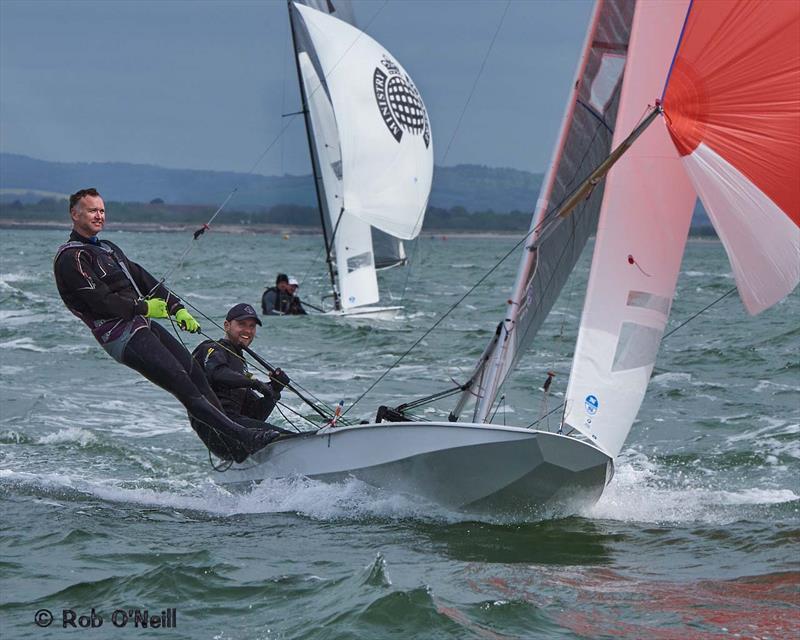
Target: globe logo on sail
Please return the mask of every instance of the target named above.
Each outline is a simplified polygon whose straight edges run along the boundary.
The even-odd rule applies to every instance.
[[[588,415],[594,415],[598,412],[599,402],[596,396],[592,395],[588,395],[585,399],[585,408]]]
[[[376,100],[381,116],[389,131],[398,143],[402,140],[404,131],[414,135],[422,135],[426,149],[430,144],[430,129],[427,113],[419,92],[409,77],[400,70],[396,64],[384,54],[380,64],[376,66],[373,76],[373,86]]]

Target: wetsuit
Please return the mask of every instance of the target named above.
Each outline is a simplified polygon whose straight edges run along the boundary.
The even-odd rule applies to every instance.
[[[172,315],[183,307],[179,299],[143,268],[127,258],[119,247],[109,241],[83,237],[73,230],[68,242],[60,247],[54,259],[54,271],[58,290],[67,308],[84,322],[104,349],[117,361],[135,370],[152,382],[174,395],[186,408],[190,416],[206,426],[206,433],[197,432],[206,445],[219,457],[239,462],[274,439],[275,434],[242,426],[225,415],[203,372],[182,344],[160,325],[145,317],[147,306],[142,297],[149,295],[164,298]]]
[[[286,291],[282,291],[276,287],[267,288],[262,296],[262,311],[264,315],[306,315],[307,313],[303,307],[299,298]]]
[[[218,341],[206,340],[196,347],[192,354],[204,369],[211,387],[220,401],[224,412],[235,421],[248,426],[264,428],[284,434],[293,433],[266,422],[280,397],[281,384],[274,382],[267,384],[253,378],[248,369],[241,347],[235,345],[225,338]],[[256,390],[264,395],[259,395]]]

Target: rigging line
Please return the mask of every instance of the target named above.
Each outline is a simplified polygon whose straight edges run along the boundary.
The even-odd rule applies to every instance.
[[[194,234],[175,266],[166,272],[158,282],[162,285],[182,264],[188,254],[199,240],[202,235],[210,226],[213,221],[219,214],[238,190],[243,180],[235,187],[207,222],[198,230]],[[283,136],[300,112],[289,116],[284,125],[270,143],[258,157],[244,177],[249,178],[255,171],[266,155]],[[343,53],[339,59],[328,72],[324,74],[325,81],[360,38],[356,38],[353,42]],[[365,28],[369,27],[389,1],[385,0],[382,6],[373,16]],[[149,297],[157,287],[155,287],[144,297]],[[311,95],[323,85],[320,84]]]
[[[347,413],[362,399],[395,367],[434,330],[438,327],[451,312],[457,307],[479,286],[511,255],[537,230],[538,226],[529,231],[488,271],[464,294],[427,330],[409,347],[407,351],[397,358],[378,379],[370,385],[342,415]]]
[[[315,400],[315,402],[328,411],[332,413],[332,409],[297,382],[292,382],[289,389],[299,396],[301,395],[294,389],[300,389],[304,394],[309,396]],[[222,331],[224,332],[224,327],[221,326],[214,320],[197,307],[183,297],[178,295],[183,304],[187,305],[196,311],[200,315]],[[217,341],[201,331],[200,334],[215,342]],[[319,409],[319,406],[310,403],[308,404],[314,408]],[[258,370],[264,372],[261,368],[254,366]],[[304,400],[308,403],[307,399]]]
[[[506,15],[510,6],[511,0],[507,0],[501,17],[491,41],[482,61],[478,72],[474,80],[469,94],[456,123],[456,126],[442,158],[439,164],[444,164],[453,143],[456,137],[462,121],[477,86],[479,80],[481,76],[503,24]]]
[[[662,341],[669,337],[681,328],[713,306],[738,289],[735,286],[729,290],[715,300],[680,324],[662,337]]]
[[[404,303],[406,293],[411,272],[416,262],[419,251],[419,247],[421,239],[418,235],[414,242],[413,256],[407,260],[406,276],[405,277],[403,287],[400,298],[400,304]]]
[[[542,293],[536,298],[536,305],[530,315],[538,313],[543,303],[544,294],[548,291],[553,283],[557,269],[574,239],[577,227],[576,219],[585,212],[585,205],[598,190],[593,189],[587,195],[583,202],[576,206],[570,216],[571,230],[568,241],[563,243],[554,268],[550,270],[550,276],[543,286]],[[559,214],[561,208],[582,186],[597,168],[591,170],[581,180],[577,187],[565,194],[557,204],[553,205],[546,213],[542,215],[537,227],[543,227],[547,230],[552,224],[552,228],[547,233],[548,237],[558,229],[564,221]],[[579,166],[576,170],[566,188],[573,184],[577,178],[578,172],[591,151],[593,143],[601,129],[598,125],[581,159]],[[651,109],[648,105],[633,130],[635,131],[649,115]],[[528,324],[519,343],[524,343],[533,324]],[[529,279],[529,283],[537,276],[539,263],[537,258],[533,273]],[[598,183],[604,188],[605,175]],[[497,393],[506,381],[504,380],[496,389]],[[492,405],[500,401],[496,398]]]
[[[536,224],[488,271],[462,296],[419,338],[409,348],[406,352],[402,354],[370,385],[342,415],[346,414],[361,400],[395,367],[439,325],[458,306],[511,255],[531,236],[547,226],[552,221],[548,218],[549,214],[542,216],[541,220]],[[579,186],[574,189],[550,210],[558,212],[569,199],[582,188],[585,178]],[[572,223],[572,235],[576,232],[573,218]],[[566,247],[563,247],[559,261],[566,251]],[[552,280],[552,276],[548,282]]]
[[[734,286],[702,309],[695,313],[662,337],[662,342],[690,322],[738,289]],[[552,410],[527,427],[529,428],[540,422],[559,408],[565,407],[565,403],[563,402]],[[562,425],[563,423],[563,416],[562,418]]]
[[[529,429],[534,426],[538,424],[560,409],[565,406],[564,401],[547,413],[543,415],[535,421],[525,427]]]
[[[207,427],[216,435],[218,439],[225,447],[231,456],[231,460],[225,461],[228,464],[223,463],[218,466],[213,462],[211,449],[207,447],[209,458],[209,463],[215,471],[222,472],[227,471],[233,463],[233,453],[224,434],[212,425],[204,421],[189,413],[190,418],[196,420]],[[176,326],[176,322],[168,316],[169,321],[177,339],[188,353],[188,349]],[[190,354],[190,369],[188,373],[191,377],[191,371],[195,364],[195,358]]]
[[[277,134],[252,165],[250,169],[228,195],[207,222],[199,229],[194,233],[175,265],[162,275],[157,284],[148,293],[145,297],[149,297],[154,292],[158,285],[165,283],[173,274],[177,269],[181,267],[186,257],[198,242],[200,238],[237,192],[245,179],[251,176],[267,154],[283,136],[296,117],[295,115],[289,118]]]
[[[302,400],[318,413],[324,419],[330,418],[325,413],[324,409],[331,410],[323,404],[321,407],[313,403],[292,387],[299,387],[299,385],[293,384],[290,385],[283,385],[293,392]],[[219,347],[238,358],[247,364],[247,362],[245,358],[208,335],[202,331],[198,331],[199,334],[205,337]],[[271,371],[265,369],[259,366],[258,360],[256,363],[251,363],[254,369],[271,377]],[[254,358],[258,357],[247,347],[241,347]]]

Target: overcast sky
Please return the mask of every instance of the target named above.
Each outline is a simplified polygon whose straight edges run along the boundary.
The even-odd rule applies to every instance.
[[[178,168],[249,171],[284,125],[281,114],[298,110],[299,102],[285,3],[281,0],[0,0],[0,150],[48,160],[135,162]],[[541,172],[546,168],[591,12],[591,2],[579,0],[503,0],[355,0],[358,24],[388,49],[406,68],[422,93],[431,117],[436,164],[471,163]],[[286,133],[257,166],[257,174],[310,173],[302,119],[296,118]],[[507,6],[506,15],[459,129],[455,127]]]

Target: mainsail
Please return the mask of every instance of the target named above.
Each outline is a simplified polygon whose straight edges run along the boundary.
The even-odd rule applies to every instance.
[[[613,458],[618,454],[636,416],[646,390],[670,310],[696,197],[667,133],[663,126],[651,126],[608,174],[585,301],[566,398],[564,424],[582,432]],[[614,143],[615,147],[635,126],[647,105],[660,95],[676,46],[690,0],[678,0],[671,2],[637,2]]]
[[[403,262],[405,255],[398,239],[414,239],[421,228],[432,181],[433,161],[431,133],[427,113],[419,93],[408,75],[395,59],[371,38],[354,27],[351,9],[347,3],[310,2],[290,4],[296,50],[318,186],[329,255],[335,255],[338,282],[342,309],[378,302],[379,297],[375,269]],[[372,252],[373,231],[380,241],[380,256]],[[393,237],[384,239],[377,230]]]
[[[500,387],[522,353],[527,349],[558,296],[589,238],[595,231],[604,189],[602,182],[567,218],[556,216],[556,210],[608,155],[616,126],[620,87],[625,71],[634,4],[628,0],[600,0],[595,7],[551,163],[543,184],[531,225],[532,233],[523,255],[505,317],[498,328],[494,341],[487,348],[473,375],[471,388],[464,394],[454,414],[458,414],[469,395],[478,396],[472,421],[486,421]]]

